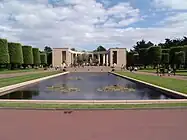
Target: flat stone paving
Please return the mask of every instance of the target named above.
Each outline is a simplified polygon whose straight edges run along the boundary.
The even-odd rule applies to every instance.
[[[103,66],[85,66],[83,67],[71,67],[67,68],[68,71],[73,72],[107,72],[113,70],[109,67]]]
[[[0,112],[0,139],[5,140],[126,140],[124,139],[131,140],[187,140],[187,132],[186,134],[187,126],[187,109],[175,109],[153,110],[97,110],[89,111],[85,110],[75,111],[69,114],[63,112],[65,111],[29,110],[9,110],[1,109]]]

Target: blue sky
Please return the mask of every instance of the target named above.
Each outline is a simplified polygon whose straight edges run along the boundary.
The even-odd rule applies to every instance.
[[[102,45],[107,48],[112,47],[125,47],[129,49],[139,40],[143,39],[152,41],[154,43],[163,42],[165,38],[177,38],[187,35],[187,0],[26,0],[2,0],[0,3],[0,16],[1,20],[0,25],[0,38],[6,38],[12,42],[19,42],[25,45],[29,45],[43,49],[45,45],[56,48],[65,47],[73,47],[82,50],[94,50],[98,45]]]

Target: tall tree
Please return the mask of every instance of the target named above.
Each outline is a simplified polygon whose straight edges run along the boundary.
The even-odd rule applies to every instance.
[[[71,48],[72,51],[76,51],[76,49],[75,48]]]
[[[49,67],[52,63],[52,51],[51,47],[47,46],[45,46],[44,51],[46,53],[47,57],[47,64]]]
[[[139,53],[139,50],[144,48],[148,48],[154,45],[151,41],[150,41],[146,43],[146,41],[144,40],[140,40],[142,41],[138,41],[136,44],[136,46],[135,44],[133,48],[135,49],[133,50]]]
[[[97,52],[102,51],[106,51],[106,48],[102,47],[104,46],[100,46],[95,50],[93,50]]]
[[[47,46],[45,46],[44,51],[44,52],[48,53],[52,52],[52,51],[51,47]]]
[[[181,44],[182,46],[187,45],[187,37],[184,36],[182,40],[181,39]]]

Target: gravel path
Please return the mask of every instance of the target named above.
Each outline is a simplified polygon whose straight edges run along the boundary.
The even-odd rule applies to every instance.
[[[62,111],[22,110],[5,110],[1,109],[0,112],[1,119],[0,122],[1,123],[0,128],[0,139],[5,140],[126,140],[124,139],[131,140],[187,140],[187,135],[186,131],[187,129],[187,109],[181,109],[147,110],[110,110],[80,111],[74,111],[70,114],[66,114]]]

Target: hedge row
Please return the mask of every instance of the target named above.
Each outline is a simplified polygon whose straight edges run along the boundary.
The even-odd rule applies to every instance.
[[[165,64],[171,64],[172,66],[175,64],[185,64],[186,68],[187,66],[187,45],[185,46],[172,47],[169,49],[161,49],[161,47],[159,46],[151,46],[153,47],[139,49],[138,52],[129,52],[127,56],[127,64],[128,66],[135,65],[144,65],[144,66],[148,65]]]
[[[6,39],[0,39],[0,64],[6,64],[10,63],[9,55],[8,50],[8,43]]]
[[[23,53],[24,63],[26,65],[32,65],[33,63],[33,55],[32,46],[22,46]]]
[[[32,46],[23,46],[19,43],[8,42],[6,39],[0,39],[0,64],[17,64],[22,65],[20,64],[29,65],[34,65],[47,64],[47,55],[44,53],[40,53],[38,48],[32,48]]]
[[[33,48],[32,51],[33,49],[33,54],[34,58],[33,61],[35,65],[37,65],[41,64],[40,55],[39,49],[37,48]]]
[[[47,64],[47,57],[46,53],[40,53],[41,64]]]
[[[20,43],[8,43],[8,48],[10,59],[10,63],[13,64],[23,64],[23,56],[22,47]]]

